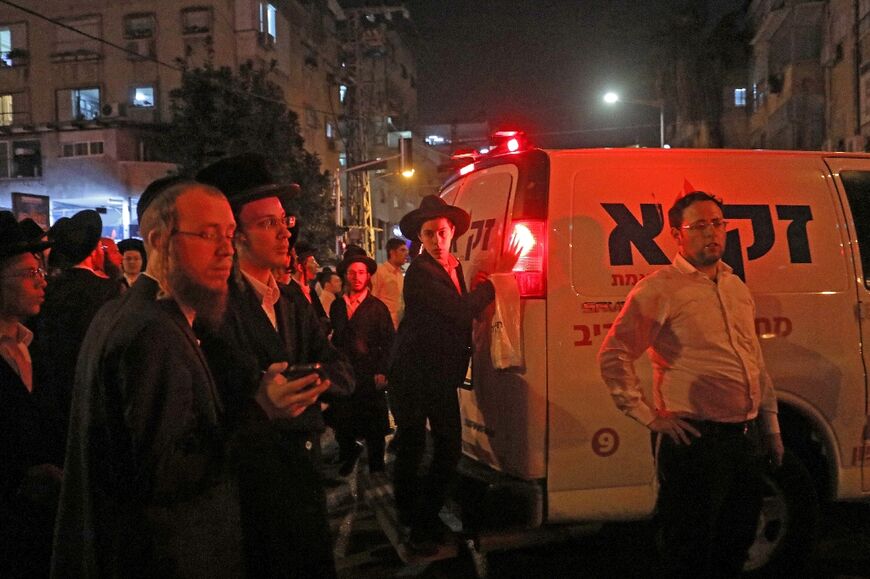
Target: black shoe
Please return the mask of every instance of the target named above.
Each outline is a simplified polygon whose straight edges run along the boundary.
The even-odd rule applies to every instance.
[[[348,456],[344,458],[338,471],[338,475],[344,477],[348,476],[354,469],[361,453],[363,448],[361,444],[355,441],[353,448],[348,452]]]

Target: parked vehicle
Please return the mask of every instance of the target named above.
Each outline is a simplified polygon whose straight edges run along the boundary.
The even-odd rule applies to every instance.
[[[517,138],[511,147],[468,164],[442,188],[441,197],[471,213],[473,226],[454,248],[468,281],[515,236],[521,240],[524,250],[515,271],[521,294],[522,367],[495,370],[490,353],[491,317],[477,327],[467,390],[461,391],[464,457],[463,522],[483,538],[511,534],[518,539],[558,525],[646,519],[652,515],[657,492],[649,431],[617,410],[599,373],[595,354],[633,284],[671,261],[677,250],[664,215],[678,195],[697,189],[723,197],[729,226],[724,260],[746,281],[757,303],[756,328],[777,393],[787,456],[784,466],[770,476],[768,493],[747,570],[761,570],[795,562],[812,539],[819,499],[870,500],[870,425],[865,341],[870,337],[870,159],[870,155],[805,152],[652,149],[526,150]],[[649,390],[652,369],[646,356],[636,363],[642,382]]]

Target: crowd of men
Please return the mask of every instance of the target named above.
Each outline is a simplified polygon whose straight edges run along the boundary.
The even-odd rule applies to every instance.
[[[458,264],[448,251],[453,236],[468,229],[468,214],[431,195],[402,222],[402,234],[425,244],[426,267],[412,263],[408,273],[414,292],[402,287],[408,249],[403,240],[389,240],[387,263],[380,266],[360,248],[350,246],[335,270],[318,271],[317,249],[298,241],[300,227],[287,205],[300,192],[298,185],[276,182],[261,155],[240,155],[215,162],[190,179],[174,176],[156,180],[141,195],[137,209],[140,238],[119,243],[103,237],[100,215],[90,209],[59,220],[47,233],[30,221],[18,223],[10,212],[0,213],[0,408],[3,527],[0,538],[0,575],[7,577],[336,577],[320,461],[320,437],[328,423],[335,430],[344,476],[353,469],[365,443],[370,473],[384,471],[385,437],[389,432],[387,387],[394,392],[403,468],[420,463],[421,418],[432,420],[437,459],[426,481],[426,506],[413,504],[408,473],[398,483],[410,544],[423,551],[432,548],[435,515],[453,479],[460,449],[457,392],[462,357],[467,365],[471,318],[493,299],[494,289],[482,272],[469,293]],[[396,356],[419,358],[412,375]],[[450,369],[444,376],[418,374],[434,367]],[[510,271],[516,255],[500,261],[501,271]],[[408,394],[414,389],[426,392],[419,401]]]
[[[261,155],[242,155],[215,162],[190,179],[172,176],[154,181],[141,195],[137,209],[140,239],[115,243],[103,236],[100,215],[88,210],[58,221],[47,233],[34,222],[0,214],[0,577],[336,577],[320,462],[320,438],[328,424],[336,431],[342,475],[350,474],[365,447],[369,473],[383,472],[390,410],[396,419],[395,500],[410,552],[432,555],[450,533],[438,515],[456,478],[462,443],[458,395],[470,359],[472,323],[495,298],[495,287],[484,271],[477,272],[469,287],[450,244],[469,229],[470,214],[432,194],[400,221],[401,234],[421,247],[405,271],[408,249],[403,240],[388,241],[388,261],[380,266],[361,248],[350,246],[334,269],[319,271],[316,248],[297,243],[301,226],[287,208],[300,187],[275,181]],[[775,395],[753,329],[753,302],[747,288],[722,261],[726,227],[720,199],[699,191],[679,198],[669,212],[671,233],[680,249],[672,265],[644,279],[630,294],[600,350],[601,373],[618,407],[650,429],[661,486],[657,508],[667,576],[737,576],[753,539],[765,469],[783,461]],[[655,367],[654,402],[646,401],[632,362],[648,351]],[[520,252],[513,242],[493,263],[492,273],[510,273]],[[423,472],[427,425],[434,455]]]

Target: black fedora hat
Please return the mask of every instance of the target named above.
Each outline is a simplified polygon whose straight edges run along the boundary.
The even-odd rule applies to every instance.
[[[421,201],[420,207],[410,212],[400,219],[400,226],[402,234],[407,238],[413,240],[418,238],[422,224],[429,220],[441,217],[447,218],[455,227],[454,237],[458,237],[464,234],[469,228],[471,219],[469,214],[459,207],[448,204],[437,195],[427,195]]]
[[[277,183],[267,166],[267,159],[262,155],[254,153],[247,153],[222,159],[200,170],[195,177],[197,181],[214,187],[222,191],[229,201],[233,211],[238,211],[245,203],[269,197],[277,197],[283,204],[298,193],[300,189],[299,185],[294,183]]]
[[[0,258],[6,258],[21,254],[39,252],[51,246],[51,242],[41,240],[42,235],[38,235],[30,228],[26,224],[17,222],[13,213],[3,210],[0,214]],[[42,232],[41,228],[36,227]]]
[[[144,243],[141,239],[132,238],[128,238],[117,243],[118,250],[122,255],[127,251],[138,251],[144,260],[146,255]]]
[[[342,261],[337,265],[336,269],[339,276],[344,277],[348,267],[354,263],[361,263],[365,264],[369,274],[373,276],[378,267],[376,261],[368,256],[364,249],[355,245],[349,245],[345,250]]]
[[[54,267],[70,267],[83,261],[96,247],[102,233],[102,221],[100,215],[94,210],[89,209],[78,212],[70,218],[60,218],[48,232],[49,240],[55,243],[49,257],[49,266]]]

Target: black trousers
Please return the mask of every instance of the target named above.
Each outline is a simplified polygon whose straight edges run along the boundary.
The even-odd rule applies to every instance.
[[[249,577],[308,579],[336,578],[332,539],[327,514],[325,495],[318,471],[315,466],[318,437],[317,433],[271,432],[272,436],[259,440],[249,440],[240,450],[238,464],[240,505]]]
[[[391,388],[391,400],[397,427],[397,437],[402,441],[397,450],[394,468],[394,484],[395,498],[401,519],[412,526],[412,530],[437,527],[439,511],[457,477],[457,465],[461,456],[461,425],[457,389],[448,386],[425,384],[399,384]],[[433,458],[427,474],[421,478],[418,474],[425,450],[427,418],[429,423],[433,440]]]
[[[654,446],[658,442],[657,466],[660,485],[656,516],[662,533],[664,574],[668,577],[735,577],[739,576],[755,534],[764,491],[764,476],[767,462],[756,421],[737,425],[691,421],[703,435],[688,445],[674,443],[668,436],[653,433]]]

